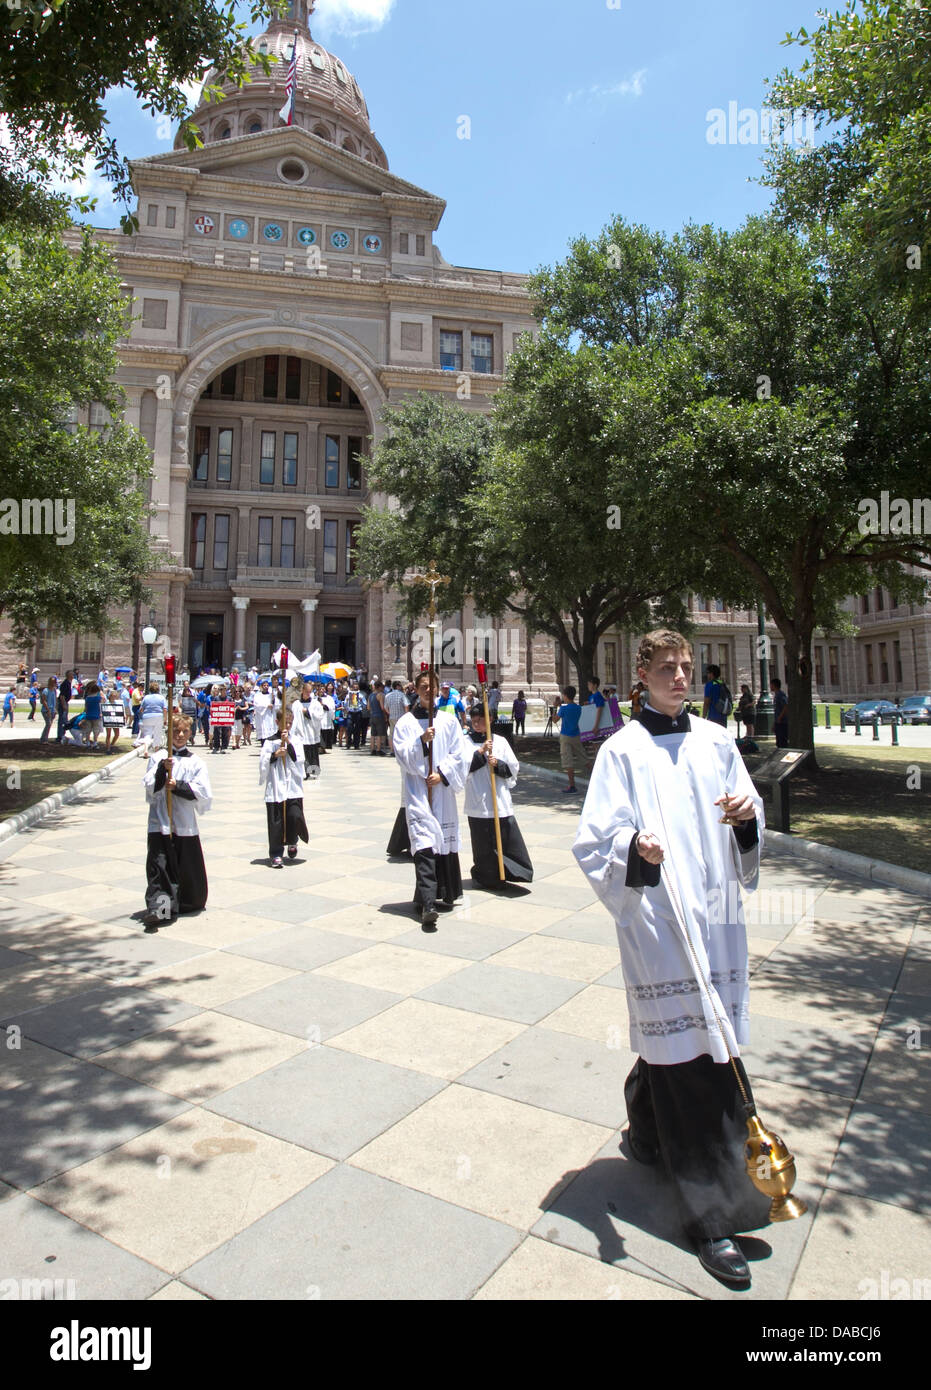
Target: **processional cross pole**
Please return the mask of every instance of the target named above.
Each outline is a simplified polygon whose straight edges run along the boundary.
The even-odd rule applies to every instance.
[[[430,586],[429,612],[430,652],[429,672],[431,677],[428,711],[428,730],[432,730],[434,721],[434,703],[432,685],[435,673],[436,590],[441,585],[449,585],[451,577],[439,575],[436,565],[436,561],[432,559],[429,570],[423,575],[414,576],[412,583],[422,583]],[[428,775],[433,775],[433,746],[431,737],[427,742]],[[428,782],[428,801],[432,808],[432,787]]]

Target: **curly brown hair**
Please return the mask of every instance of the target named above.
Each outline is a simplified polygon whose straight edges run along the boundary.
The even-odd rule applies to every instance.
[[[693,648],[689,640],[680,633],[669,629],[656,629],[645,635],[639,643],[636,660],[637,669],[648,668],[657,651],[672,649],[693,655]]]

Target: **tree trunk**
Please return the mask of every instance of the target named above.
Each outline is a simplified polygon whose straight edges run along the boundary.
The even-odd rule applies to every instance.
[[[813,771],[816,767],[812,714],[812,681],[813,669],[811,655],[812,631],[798,633],[794,630],[786,634],[786,662],[788,670],[788,701],[789,741],[791,747],[810,750],[812,756],[806,765]]]

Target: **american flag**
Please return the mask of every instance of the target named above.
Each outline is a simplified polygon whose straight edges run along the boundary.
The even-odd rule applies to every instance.
[[[297,39],[299,34],[295,31],[286,85],[286,101],[279,113],[280,118],[289,126],[293,124],[293,119],[296,70],[297,61],[296,56]]]

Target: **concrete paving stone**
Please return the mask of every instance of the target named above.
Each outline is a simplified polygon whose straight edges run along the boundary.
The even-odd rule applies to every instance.
[[[331,1046],[452,1081],[472,1065],[489,1055],[523,1030],[521,1024],[414,999],[406,999],[367,1022],[331,1037]]]
[[[626,993],[596,983],[583,988],[560,1007],[537,1022],[547,1029],[566,1033],[600,1043],[613,1049],[626,1051],[629,1046],[629,1016],[627,1006]]]
[[[591,983],[598,979],[617,962],[617,946],[610,947],[552,937],[537,935],[530,936],[501,952],[495,957],[495,964]]]
[[[95,1064],[195,1103],[211,1098],[293,1056],[307,1045],[302,1040],[213,1012],[204,1012],[190,1019],[95,1058]]]
[[[398,881],[354,875],[344,878],[331,880],[325,895],[338,899],[343,905],[348,900],[371,906],[408,901],[407,895],[399,892]],[[323,893],[322,885],[317,891]]]
[[[618,964],[603,975],[598,978],[596,982],[599,986],[623,990],[626,992],[626,983],[624,979],[622,967]]]
[[[608,918],[588,917],[583,913],[564,917],[552,925],[541,929],[538,934],[542,937],[549,936],[607,946],[617,951],[617,935],[614,923]]]
[[[247,911],[250,906],[265,899],[269,894],[277,890],[277,885],[271,882],[265,887],[257,883],[247,883],[236,880],[229,882],[210,880],[208,901],[212,909],[226,909],[239,912]],[[277,879],[283,876],[269,869],[270,880],[272,875]]]
[[[610,1040],[599,1042],[539,1026],[527,1029],[518,1037],[459,1077],[459,1083],[609,1128],[617,1127],[627,1118],[623,1095],[623,1083],[636,1058],[627,1048],[627,1029],[619,1030]]]
[[[0,1177],[24,1189],[79,1165],[188,1109],[184,1102],[86,1063],[76,1062],[11,1090],[0,1091]]]
[[[300,867],[296,865],[287,865],[282,872],[270,871],[273,876],[272,882],[276,885],[287,882],[293,886],[276,892],[268,891],[260,898],[240,904],[242,913],[283,927],[288,924],[296,925],[332,914],[335,906],[334,899],[317,895],[314,888],[302,892],[299,879]]]
[[[313,1182],[332,1166],[329,1160],[196,1107],[123,1145],[32,1190],[31,1195],[170,1274],[177,1274]]]
[[[817,903],[817,917],[835,921],[856,921],[861,919],[876,929],[884,926],[894,929],[904,925],[915,926],[920,913],[926,904],[916,895],[890,887],[853,882],[844,886],[835,880],[819,897]]]
[[[311,855],[320,854],[327,856],[342,856],[358,847],[376,845],[378,837],[366,834],[354,825],[343,835],[313,835],[307,848]]]
[[[249,958],[297,971],[309,971],[318,966],[368,948],[371,943],[364,938],[354,938],[340,933],[323,931],[313,926],[291,926],[280,930],[267,932],[253,940],[246,940],[228,948],[227,954]]]
[[[443,1089],[443,1081],[322,1045],[303,1049],[301,1053],[208,1102],[206,1109],[335,1159],[345,1159]]]
[[[597,1260],[530,1235],[475,1295],[475,1301],[588,1301],[689,1300],[695,1296],[662,1283],[630,1274]]]
[[[144,875],[138,875],[136,863],[131,864],[127,861],[115,861],[112,857],[96,858],[82,856],[82,860],[68,867],[68,875],[83,883],[85,892],[93,899],[96,885],[111,883],[126,888],[141,877],[141,888],[144,894],[145,880]],[[145,862],[145,854],[140,861]]]
[[[303,973],[219,1007],[218,1012],[309,1041],[324,1041],[397,1004],[397,996],[392,993]]]
[[[73,912],[85,913],[99,919],[105,910],[115,911],[132,911],[138,909],[144,896],[142,883],[138,891],[134,891],[125,885],[97,885],[91,894],[86,884],[78,883],[77,889],[55,892],[48,892],[22,899],[32,905],[48,908],[66,913]]]
[[[931,1000],[920,995],[912,996],[899,992],[893,995],[877,1037],[858,1100],[863,1102],[892,1106],[899,1105],[931,1115],[931,1070],[927,1062],[927,1046],[931,1031]]]
[[[91,972],[32,958],[31,963],[17,969],[4,972],[0,979],[0,1017],[23,1013],[65,997],[82,992],[93,985],[104,982]]]
[[[467,967],[451,978],[420,990],[417,997],[431,1002],[527,1024],[537,1023],[556,1006],[563,1003],[581,988],[579,982],[561,980],[531,972],[515,970],[489,963],[478,963]]]
[[[754,973],[750,991],[750,1020],[760,1016],[787,1020],[815,1027],[822,1024],[869,1036],[879,1027],[888,995],[886,990],[873,991],[859,988],[844,988],[840,982],[824,982],[816,975],[813,980],[806,972],[783,972],[777,968],[771,973],[762,969],[762,964]]]
[[[155,1293],[149,1296],[148,1301],[207,1301],[206,1296],[191,1288],[179,1280],[171,1280]]]
[[[605,1128],[456,1084],[449,1087],[353,1156],[350,1164],[480,1213],[526,1231],[562,1186],[562,1171],[585,1163],[610,1134]]]
[[[12,1022],[22,1028],[23,1035],[70,1055],[86,1059],[130,1040],[161,1029],[201,1012],[197,1007],[140,989],[107,982],[23,1013],[0,1019],[0,1027],[8,1027]]]
[[[360,873],[367,869],[371,868],[372,859],[348,853],[330,853],[315,855],[308,853],[312,846],[306,847],[302,846],[302,850],[308,854],[308,862],[312,868],[318,867],[315,860],[319,859],[319,866],[329,872],[331,877],[338,878]]]
[[[384,906],[378,907],[371,905],[346,906],[333,912],[334,902],[330,902],[330,911],[315,919],[315,924],[321,931],[341,933],[354,938],[364,938],[370,942],[391,940],[408,929],[412,919],[413,907],[408,908],[411,916],[403,909],[404,897],[399,895],[398,910],[387,910]]]
[[[561,1175],[564,1186],[532,1229],[532,1234],[631,1274],[666,1284],[672,1289],[711,1300],[761,1301],[785,1298],[813,1218],[813,1210],[796,1220],[739,1234],[739,1242],[752,1271],[752,1289],[730,1290],[704,1271],[682,1230],[674,1196],[660,1169],[640,1164],[618,1151],[618,1135],[614,1135],[585,1167]],[[766,1205],[748,1185],[751,1206],[765,1221]],[[804,1189],[816,1204],[819,1189]]]
[[[774,1081],[750,1068],[750,1079],[754,1099],[763,1124],[780,1135],[795,1157],[799,1189],[818,1190],[824,1187],[835,1159],[851,1108],[851,1100]]]
[[[263,923],[260,917],[213,907],[209,902],[205,912],[182,916],[169,926],[159,928],[158,934],[160,938],[185,941],[212,949],[226,949],[248,941],[254,941],[266,934],[271,934],[281,929],[277,923]]]
[[[875,950],[865,943],[847,940],[845,944],[816,937],[791,934],[772,952],[758,972],[759,977],[779,981],[801,993],[810,991],[815,980],[825,996],[843,1004],[853,990],[858,998],[862,991],[888,994],[896,985],[904,955],[904,947],[892,946],[884,950]]]
[[[931,1156],[927,1141],[927,1116],[919,1111],[906,1108],[900,1104],[888,1106],[858,1100],[853,1107],[828,1182],[828,1189],[925,1214],[931,1213]]]
[[[135,1300],[149,1298],[166,1280],[163,1272],[22,1192],[0,1206],[0,1243],[3,1249],[3,1276],[0,1288],[10,1290],[10,1281],[15,1281],[16,1293],[3,1293],[20,1299],[89,1300]]]
[[[6,973],[13,971],[17,968],[32,968],[36,963],[35,957],[25,951],[14,950],[4,946],[0,946],[0,988],[4,985]]]
[[[522,939],[526,935],[517,929],[481,924],[456,913],[441,915],[436,933],[424,933],[419,925],[396,937],[393,944],[416,950],[422,950],[474,960],[485,960]]]
[[[931,1300],[931,1244],[928,1239],[928,1225],[926,1217],[879,1202],[830,1190],[824,1196],[789,1293],[790,1301],[808,1300],[879,1301],[910,1299]],[[870,1321],[864,1310],[858,1321],[866,1326]],[[835,1315],[831,1322],[844,1320]]]
[[[11,1036],[7,1035],[3,1040],[4,1044],[0,1049],[0,1089],[12,1089],[25,1083],[38,1080],[57,1070],[80,1065],[73,1057],[38,1043],[28,1037],[18,1037],[18,1046],[10,1047]]]
[[[85,885],[78,879],[61,872],[63,861],[59,861],[58,872],[41,872],[23,865],[12,869],[9,864],[1,866],[3,871],[0,875],[0,887],[5,898],[10,901],[23,903],[44,892],[69,891],[76,893],[84,891]]]
[[[741,1049],[751,1075],[758,1074],[780,1082],[851,1098],[857,1094],[868,1059],[872,1040],[871,1034],[825,1025],[815,1027],[759,1015],[751,1016],[750,1033],[752,1041]]]
[[[223,950],[207,950],[190,960],[153,972],[145,977],[145,989],[208,1009],[257,991],[266,986],[290,977],[299,972]]]
[[[509,1226],[364,1172],[341,1165],[185,1272],[184,1280],[217,1300],[282,1299],[292,1301],[448,1301],[469,1299],[513,1250],[520,1236]]]
[[[196,959],[205,953],[206,948],[186,942],[161,937],[160,933],[141,931],[138,923],[134,923],[135,931],[115,937],[86,942],[73,960],[80,968],[104,979],[146,984],[151,973],[182,962]]]
[[[466,962],[448,955],[426,951],[417,951],[392,943],[380,943],[316,968],[313,973],[318,976],[339,979],[408,996],[437,983],[466,968]]]
[[[594,904],[597,900],[594,894],[587,886],[584,876],[578,871],[578,887],[568,887],[564,884],[553,882],[551,877],[537,875],[532,886],[532,897],[534,905],[549,908],[562,908],[565,915],[577,913]]]
[[[354,876],[361,879],[381,879],[396,883],[401,883],[409,885],[411,896],[414,888],[414,870],[413,861],[409,858],[390,861],[382,853],[381,862],[374,867],[356,872]]]

